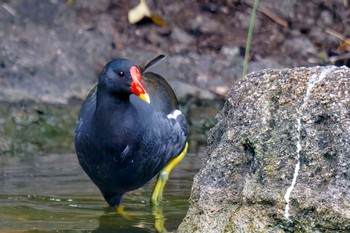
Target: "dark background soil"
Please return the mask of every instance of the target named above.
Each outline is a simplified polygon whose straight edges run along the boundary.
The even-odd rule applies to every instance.
[[[95,2],[74,1],[72,7],[79,11],[78,15],[84,27],[94,30],[104,25],[113,34],[115,50],[122,49],[126,47],[132,47],[156,52],[161,51],[171,54],[185,54],[190,51],[200,54],[209,54],[213,56],[221,56],[224,47],[239,47],[242,55],[246,44],[246,38],[253,1],[227,0],[206,0],[202,1],[190,0],[179,1],[165,0],[153,0],[146,1],[153,12],[164,19],[165,25],[161,27],[152,24],[150,20],[145,20],[137,25],[130,25],[127,20],[127,14],[130,9],[138,4],[138,0],[104,0]],[[346,39],[350,37],[350,9],[345,0],[315,0],[311,1],[293,0],[289,1],[273,0],[262,0],[260,5],[256,20],[252,42],[251,60],[258,60],[264,58],[270,59],[285,67],[298,66],[308,66],[316,64],[326,65],[330,63],[327,55],[336,51],[341,42],[337,37],[326,32],[327,28],[331,28]],[[265,9],[275,15],[274,19],[268,16]],[[288,25],[282,26],[276,19],[282,20]]]
[[[223,99],[236,81],[242,78],[243,57],[253,1],[226,0],[206,0],[202,1],[190,0],[179,1],[163,0],[146,0],[153,15],[161,17],[166,23],[161,27],[146,18],[137,24],[130,24],[127,18],[128,12],[140,2],[136,0],[38,0],[34,1],[2,0],[0,10],[0,85],[4,91],[0,93],[0,99],[31,99],[48,102],[66,102],[73,98],[83,99],[90,88],[96,81],[97,74],[110,59],[121,57],[132,59],[140,63],[161,53],[167,54],[167,62],[158,67],[157,71],[171,83],[180,97],[188,94],[208,98],[218,97]],[[302,66],[330,65],[330,55],[349,54],[350,48],[349,44],[339,51],[342,40],[350,38],[350,8],[347,0],[322,1],[282,0],[261,0],[255,23],[248,72],[269,68],[278,68]],[[337,65],[348,64],[348,59],[338,60]]]

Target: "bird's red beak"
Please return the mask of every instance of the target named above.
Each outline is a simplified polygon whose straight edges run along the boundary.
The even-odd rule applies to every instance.
[[[149,96],[146,91],[141,82],[141,73],[138,67],[134,66],[133,65],[130,69],[130,74],[132,79],[132,83],[130,87],[132,93],[139,97],[141,99],[148,103],[150,103],[150,99]]]

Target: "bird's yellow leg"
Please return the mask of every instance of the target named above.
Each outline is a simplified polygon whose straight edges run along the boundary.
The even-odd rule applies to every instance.
[[[120,215],[125,219],[127,220],[131,220],[133,218],[125,211],[123,206],[117,206],[116,208],[116,212]]]
[[[151,198],[151,204],[157,206],[159,205],[163,197],[163,191],[166,183],[169,177],[170,172],[180,163],[185,156],[187,152],[188,147],[188,143],[187,141],[184,149],[181,153],[180,155],[170,161],[163,169],[159,174],[157,178],[156,182]]]

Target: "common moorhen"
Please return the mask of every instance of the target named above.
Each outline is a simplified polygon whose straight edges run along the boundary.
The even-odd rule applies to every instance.
[[[144,72],[148,68],[163,58],[163,54],[138,67],[133,61],[125,59],[118,59],[110,61],[104,68],[98,78],[98,83],[91,91],[84,102],[80,111],[75,134],[75,146],[78,159],[80,164],[86,173],[97,186],[110,206],[118,206],[123,195],[127,192],[141,187],[158,175],[151,199],[152,204],[158,205],[162,199],[164,186],[172,169],[182,160],[186,153],[188,145],[187,140],[188,132],[185,117],[178,108],[177,99],[173,90],[163,77],[153,72]]]

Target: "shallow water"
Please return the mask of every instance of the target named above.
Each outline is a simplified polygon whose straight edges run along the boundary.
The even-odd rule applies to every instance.
[[[127,216],[123,217],[113,209],[108,207],[98,190],[81,169],[74,154],[57,154],[44,156],[31,156],[18,158],[12,157],[0,157],[0,232],[124,232],[156,232],[155,219],[158,226],[162,224],[164,218],[164,227],[169,231],[175,230],[185,215],[188,207],[188,203],[193,177],[200,167],[201,163],[198,155],[188,154],[184,160],[172,173],[165,189],[163,205],[155,210],[150,207],[149,200],[153,185],[153,181],[145,187],[129,193],[125,195],[122,201]]]

